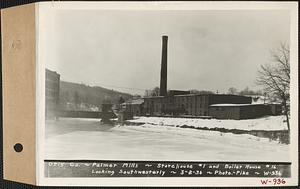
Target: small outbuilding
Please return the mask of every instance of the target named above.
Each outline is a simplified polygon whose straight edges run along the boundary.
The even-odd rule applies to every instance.
[[[128,112],[130,112],[131,115],[135,116],[139,116],[143,115],[144,111],[143,112],[144,108],[143,107],[144,103],[144,99],[135,99],[131,100],[121,104],[121,110]]]
[[[221,119],[234,119],[238,120],[243,119],[250,119],[262,117],[268,115],[272,115],[270,105],[264,104],[212,104],[214,105],[210,105],[209,112],[210,116],[214,118]]]

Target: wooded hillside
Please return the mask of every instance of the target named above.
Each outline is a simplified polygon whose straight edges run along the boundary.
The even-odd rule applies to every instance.
[[[74,83],[70,82],[62,81],[60,83],[60,104],[63,106],[72,104],[76,106],[78,105],[85,104],[96,106],[100,106],[104,101],[114,103],[112,104],[117,104],[120,98],[121,97],[126,100],[132,97],[132,95],[109,89],[97,86],[90,86],[83,84]]]

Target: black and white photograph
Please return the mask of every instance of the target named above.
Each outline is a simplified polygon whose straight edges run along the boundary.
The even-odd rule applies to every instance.
[[[292,150],[298,130],[295,120],[296,113],[293,109],[297,104],[291,91],[297,79],[292,75],[294,67],[297,63],[291,47],[295,45],[291,31],[291,10],[283,8],[264,8],[252,9],[204,8],[200,6],[188,9],[167,8],[169,4],[152,4],[150,9],[145,8],[123,9],[102,9],[100,3],[93,8],[57,8],[51,19],[51,26],[50,30],[51,50],[43,53],[45,77],[44,140],[43,153],[45,169],[43,175],[48,178],[83,177],[247,177],[265,177],[278,178],[279,182],[286,182],[281,178],[290,178],[292,162],[294,157]],[[260,180],[255,184],[263,185]]]

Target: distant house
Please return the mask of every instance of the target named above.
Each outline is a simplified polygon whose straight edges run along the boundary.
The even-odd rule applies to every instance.
[[[59,110],[59,100],[60,82],[60,74],[59,74],[56,72],[46,69],[45,84],[45,96],[46,100],[45,105],[46,103],[45,110],[46,118],[50,118],[57,117],[57,114]]]
[[[140,116],[144,114],[144,99],[140,99],[142,98],[138,99],[133,99],[125,102],[121,104],[121,110],[131,114],[133,116]]]

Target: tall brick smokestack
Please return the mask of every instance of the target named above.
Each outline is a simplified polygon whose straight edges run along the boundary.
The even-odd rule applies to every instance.
[[[168,41],[168,36],[162,36],[162,54],[161,65],[161,69],[160,86],[160,96],[166,96],[167,94],[167,57]]]

